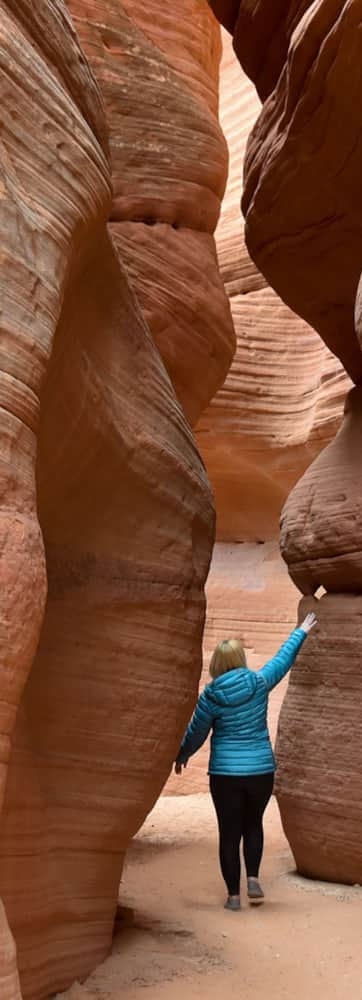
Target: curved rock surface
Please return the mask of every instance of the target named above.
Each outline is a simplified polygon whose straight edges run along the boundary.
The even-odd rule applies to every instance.
[[[361,44],[362,6],[359,0],[332,3],[320,0],[306,12],[291,38],[287,58],[274,90],[267,101],[250,138],[245,165],[245,184],[243,207],[246,218],[246,238],[249,251],[267,279],[289,305],[318,331],[328,346],[340,359],[353,380],[358,383],[362,378],[362,354],[355,334],[353,317],[355,296],[361,268],[362,213],[360,207],[360,177],[362,166],[362,144],[360,123],[356,112],[362,97],[361,62]]]
[[[83,976],[109,949],[125,848],[162,788],[196,694],[205,603],[203,589],[213,539],[213,514],[208,482],[182,411],[119,262],[106,226],[111,210],[111,189],[104,118],[98,89],[80,48],[62,0],[0,0],[2,35],[0,78],[2,136],[0,178],[2,322],[0,385],[1,506],[0,525],[2,672],[1,678],[0,893],[6,909],[0,911],[0,1000],[41,1000]],[[21,994],[12,941],[9,924],[16,942]]]
[[[362,482],[361,454],[362,440],[362,389],[355,387],[347,397],[343,424],[335,439],[317,458],[294,488],[284,507],[281,520],[281,548],[291,576],[302,593],[313,594],[321,585],[329,592],[342,592],[362,593],[362,517],[361,504]]]
[[[245,164],[245,183],[243,209],[246,219],[246,241],[250,254],[270,284],[290,307],[318,331],[331,351],[339,357],[353,380],[358,383],[362,377],[362,355],[356,338],[353,321],[354,304],[361,266],[360,253],[362,223],[359,186],[362,161],[361,131],[356,109],[360,104],[362,89],[360,66],[361,57],[360,34],[362,11],[360,0],[316,0],[279,0],[271,5],[267,0],[240,0],[225,7],[229,15],[224,21],[233,33],[233,44],[243,67],[256,84],[265,104],[250,137]],[[216,0],[211,0],[211,5],[222,22],[224,6]]]
[[[362,882],[361,803],[362,733],[361,716],[362,678],[360,666],[360,652],[362,637],[362,594],[327,594],[317,603],[318,625],[309,636],[300,653],[292,672],[287,695],[281,711],[277,747],[278,766],[276,788],[284,829],[292,848],[299,873],[309,877],[351,884]],[[301,616],[317,605],[310,599],[302,601]]]
[[[220,47],[219,29],[204,0],[199,3],[183,0],[177,17],[166,10],[160,0],[149,5],[115,0],[98,0],[90,5],[86,0],[69,0],[68,6],[103,95],[110,132],[113,190],[111,229],[118,250],[188,419],[193,424],[224,380],[235,349],[235,339],[228,300],[218,271],[213,233],[218,219],[227,173],[227,149],[216,117],[218,68]]]
[[[177,8],[164,4],[158,0],[148,0],[146,5],[143,0],[122,0],[122,6],[134,22],[166,57],[169,64],[183,77],[184,81],[197,98],[202,98],[216,117],[218,113],[219,69],[221,53],[221,42],[220,33],[210,12],[210,8],[207,0],[178,0]]]
[[[280,300],[251,261],[245,243],[240,208],[242,162],[248,135],[260,107],[254,88],[242,72],[232,48],[231,40],[224,32],[220,103],[221,121],[228,144],[230,159],[229,178],[216,237],[220,269],[230,301],[237,340],[236,354],[225,383],[199,421],[196,429],[198,443],[206,464],[215,495],[217,511],[217,532],[219,540],[260,541],[277,538],[280,512],[290,490],[309,464],[335,433],[341,420],[344,396],[350,383],[339,362],[328,350],[315,332]]]

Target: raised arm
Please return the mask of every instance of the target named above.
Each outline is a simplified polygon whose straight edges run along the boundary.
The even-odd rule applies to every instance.
[[[306,616],[300,627],[295,629],[273,658],[265,664],[265,666],[259,672],[265,683],[269,692],[277,685],[290,669],[308,633],[314,626],[317,622],[316,615],[312,612]]]
[[[213,718],[212,711],[204,691],[199,698],[192,718],[182,742],[176,761],[176,767],[186,764],[188,758],[196,752],[202,745],[205,741],[212,725]]]

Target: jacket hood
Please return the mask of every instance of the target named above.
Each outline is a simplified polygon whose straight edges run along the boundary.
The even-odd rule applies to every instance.
[[[205,695],[213,702],[223,706],[231,705],[229,706],[240,705],[250,700],[254,695],[257,685],[257,678],[255,672],[243,667],[231,670],[217,678],[205,688]]]

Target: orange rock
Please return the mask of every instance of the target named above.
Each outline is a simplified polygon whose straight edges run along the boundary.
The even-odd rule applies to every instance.
[[[243,206],[246,217],[246,242],[254,261],[285,303],[311,324],[358,384],[362,376],[361,285],[355,300],[360,273],[361,216],[359,194],[361,159],[357,113],[361,96],[361,4],[302,0],[271,4],[256,0],[226,6],[235,49],[245,69],[255,81],[265,104],[251,134],[246,155]],[[322,584],[328,592],[318,604],[319,628],[311,634],[298,659],[280,719],[278,746],[278,795],[284,827],[300,871],[308,876],[351,882],[362,880],[361,823],[361,773],[358,654],[362,592],[362,542],[360,457],[362,429],[362,388],[349,393],[342,429],[295,486],[283,510],[281,544],[290,575],[303,594],[313,595]],[[297,471],[334,431],[348,383],[332,356],[323,350],[307,325],[286,310],[263,285],[256,287],[256,271],[238,263],[235,286],[229,257],[228,276],[234,319],[243,276],[254,283],[245,298],[258,304],[241,354],[240,335],[234,365],[222,391],[198,424],[205,441],[204,456],[211,456],[215,497],[219,507],[235,504],[233,528],[225,515],[219,525],[219,537],[226,531],[262,538],[275,527],[278,502]],[[242,430],[245,436],[239,459],[230,442]],[[285,343],[288,326],[290,331],[289,352],[281,350],[281,329]],[[232,475],[222,472],[222,453],[232,467]],[[243,407],[238,404],[238,386],[243,385]],[[222,4],[211,4],[222,20]],[[263,386],[260,400],[254,388],[259,382]],[[298,394],[302,376],[305,388]]]
[[[278,764],[276,790],[285,833],[291,845],[299,873],[309,877],[353,884],[362,882],[362,854],[361,831],[362,814],[361,789],[362,750],[361,729],[361,685],[360,652],[362,637],[362,595],[340,594],[323,596],[319,602],[304,599],[300,612],[302,616],[312,608],[317,611],[318,625],[309,635],[293,667],[288,692],[281,711],[277,749]]]
[[[362,517],[360,500],[362,488],[362,476],[360,459],[362,436],[362,389],[355,387],[347,397],[343,424],[335,439],[317,458],[294,488],[285,505],[281,520],[281,548],[291,576],[302,593],[313,594],[321,585],[329,592],[345,592],[362,593]]]
[[[23,1000],[41,1000],[87,973],[109,950],[124,854],[129,840],[155,800],[165,780],[195,696],[200,665],[205,602],[203,589],[213,540],[213,510],[206,475],[184,416],[114,249],[107,226],[111,208],[111,182],[100,93],[80,49],[62,0],[47,5],[39,0],[0,0],[2,35],[1,107],[3,111],[0,207],[2,241],[1,434],[1,495],[0,528],[2,671],[1,679],[0,892],[6,910],[0,914],[0,1000],[21,1000],[9,923],[15,937]]]
[[[328,346],[340,359],[354,381],[359,382],[362,376],[362,354],[355,334],[353,312],[361,265],[360,250],[362,226],[359,191],[362,160],[359,125],[354,112],[361,100],[360,45],[361,3],[351,1],[345,4],[320,2],[314,3],[297,27],[290,41],[287,60],[272,95],[267,101],[250,138],[245,165],[245,184],[243,207],[246,218],[246,238],[250,253],[269,282],[289,305],[318,331]]]
[[[0,900],[0,988],[2,1000],[22,1000],[17,964],[16,950],[14,940],[10,931],[4,907]]]
[[[216,237],[220,269],[230,301],[237,342],[236,354],[225,383],[201,417],[196,428],[197,439],[212,483],[217,509],[217,535],[220,540],[239,541],[263,541],[277,537],[281,509],[292,487],[323,446],[330,441],[340,424],[344,395],[351,384],[339,361],[330,353],[314,330],[288,308],[268,285],[250,258],[245,243],[240,209],[241,167],[248,135],[260,107],[253,86],[241,71],[228,36],[224,32],[220,103],[221,121],[228,144],[230,159],[229,177]]]
[[[69,0],[68,5],[103,95],[110,132],[113,190],[111,221],[112,234],[150,328],[188,419],[194,423],[224,380],[236,346],[229,305],[218,270],[213,234],[218,218],[227,175],[227,149],[216,117],[218,68],[220,53],[219,29],[204,0],[184,0],[178,18],[166,11],[160,0],[150,5],[116,0]]]

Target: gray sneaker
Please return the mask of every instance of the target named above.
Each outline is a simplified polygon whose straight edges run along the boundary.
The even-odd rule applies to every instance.
[[[257,878],[253,877],[249,877],[247,880],[247,894],[250,901],[254,904],[262,904],[264,901],[264,893]]]
[[[224,906],[225,909],[229,909],[233,911],[239,911],[241,908],[240,900],[240,896],[234,896],[232,897],[228,896]]]

